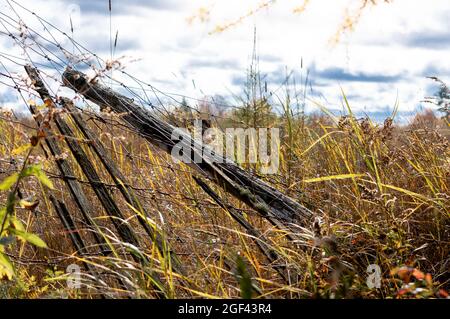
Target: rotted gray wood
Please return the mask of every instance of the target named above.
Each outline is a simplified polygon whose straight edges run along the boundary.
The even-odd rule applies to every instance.
[[[138,221],[155,244],[162,255],[168,251],[170,255],[172,268],[179,273],[184,274],[185,272],[179,260],[174,252],[170,248],[169,243],[164,240],[159,232],[150,226],[143,216],[147,217],[148,214],[139,201],[135,193],[128,180],[108,155],[102,143],[88,128],[85,124],[80,112],[75,108],[71,100],[64,98],[60,98],[58,102],[67,110],[77,126],[86,139],[89,141],[88,145],[93,149],[113,180],[115,184],[120,191],[127,202],[144,216],[137,214]]]
[[[137,249],[139,246],[139,242],[135,234],[126,222],[124,217],[114,200],[109,193],[105,185],[101,180],[93,165],[90,161],[87,155],[77,141],[76,137],[72,130],[62,117],[56,111],[54,115],[54,120],[59,130],[64,137],[68,146],[90,184],[94,192],[110,218],[117,231],[120,238],[125,242],[135,246]],[[30,66],[24,66],[33,83],[34,89],[40,96],[43,101],[50,101],[51,107],[56,107],[54,100],[50,95],[41,78],[38,70]],[[156,297],[160,299],[165,299],[164,285],[152,269],[147,273],[152,279],[152,285],[154,288]],[[147,257],[142,254],[131,253],[131,257],[136,261],[148,266],[150,263]]]
[[[86,245],[84,243],[74,223],[66,206],[63,201],[57,200],[52,194],[48,197],[52,203],[55,210],[61,220],[65,230],[67,231],[71,240],[72,244],[77,251],[81,255],[87,253]],[[82,261],[83,267],[96,278],[99,279],[100,277],[99,273],[85,261]],[[117,278],[118,283],[122,289],[126,289],[126,286],[120,278]],[[103,299],[107,298],[106,294],[101,293],[100,296]]]
[[[73,170],[69,162],[62,157],[62,152],[56,140],[51,137],[52,133],[48,128],[42,127],[45,135],[45,142],[48,148],[55,159],[57,166],[60,171],[61,175],[69,190],[71,195],[81,212],[84,221],[89,230],[90,229],[95,241],[98,244],[102,254],[106,255],[110,253],[110,251],[107,247],[105,240],[97,234],[95,223],[92,219],[93,213],[93,209],[84,192],[83,191],[81,186],[74,176]],[[30,111],[34,116],[39,126],[42,126],[39,118],[38,117],[38,112],[35,106],[29,104]],[[25,68],[31,79],[32,78],[36,78],[36,71],[32,67],[26,66]],[[34,85],[37,90],[40,90],[40,84],[42,88],[42,81],[41,83],[34,81]]]
[[[85,245],[67,209],[63,202],[59,201],[52,195],[50,195],[49,198],[53,205],[57,214],[61,221],[71,240],[73,245],[77,252],[82,255],[88,252]]]
[[[116,228],[122,240],[138,247],[138,242],[136,236],[126,223],[123,215],[101,180],[93,165],[84,151],[77,141],[75,135],[72,130],[59,114],[55,113],[54,118],[56,124],[59,130],[65,137],[66,142],[91,186],[110,218],[113,224]],[[37,70],[31,67],[25,66],[27,72],[33,82],[34,88],[38,93],[43,101],[51,101],[53,107],[57,107],[43,83]]]
[[[104,184],[87,155],[80,145],[76,140],[76,137],[69,125],[64,121],[60,115],[55,115],[55,123],[59,130],[65,137],[66,142],[74,157],[77,161],[84,174],[88,180],[93,190],[107,213],[110,217],[111,221],[116,228],[121,239],[138,247],[140,247],[136,236],[134,233],[125,221],[125,218]]]

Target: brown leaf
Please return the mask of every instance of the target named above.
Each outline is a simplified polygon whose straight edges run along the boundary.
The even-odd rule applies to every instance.
[[[412,275],[418,280],[423,280],[425,278],[425,274],[419,270],[415,268],[414,268],[412,272]]]
[[[45,105],[48,107],[54,106],[53,105],[53,103],[51,99],[48,98],[44,100]]]
[[[440,289],[439,292],[439,296],[443,298],[448,298],[449,296],[448,292],[443,289]]]
[[[400,279],[406,283],[410,283],[409,282],[411,278],[411,275],[412,271],[409,267],[403,266],[397,270],[397,274]]]
[[[401,296],[408,293],[409,292],[411,291],[408,289],[401,289],[397,292],[397,296]]]
[[[32,137],[31,135],[30,142],[33,147],[37,145],[39,141],[39,138],[35,135],[33,135]]]
[[[41,138],[45,138],[46,136],[46,132],[45,134],[44,130],[39,130],[37,134],[38,137]]]
[[[425,275],[425,279],[428,285],[431,286],[433,282],[432,279],[432,277],[430,273],[428,273]]]
[[[21,200],[20,202],[20,206],[25,209],[30,211],[34,211],[38,206],[40,202],[37,200],[30,202],[25,200]]]

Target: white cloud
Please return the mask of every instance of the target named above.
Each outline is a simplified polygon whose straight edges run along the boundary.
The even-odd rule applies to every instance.
[[[141,60],[127,65],[128,72],[164,91],[174,92],[198,98],[206,94],[229,94],[230,90],[237,93],[241,89],[233,84],[232,79],[244,75],[249,64],[253,43],[253,27],[257,28],[257,49],[261,59],[261,71],[267,73],[280,72],[284,67],[299,70],[302,57],[306,67],[313,68],[319,73],[335,67],[350,75],[370,75],[379,78],[402,75],[395,81],[384,81],[360,82],[346,78],[328,79],[315,78],[314,81],[323,85],[317,88],[333,106],[340,106],[341,94],[340,86],[352,97],[351,101],[357,110],[382,110],[387,106],[393,106],[398,94],[401,111],[411,111],[421,102],[430,83],[423,76],[428,71],[437,71],[444,80],[450,80],[450,62],[447,51],[436,43],[441,40],[450,43],[449,23],[446,19],[450,10],[447,0],[424,1],[420,0],[396,0],[389,4],[380,4],[364,13],[354,32],[343,37],[337,46],[331,47],[329,41],[342,21],[345,9],[351,1],[312,0],[306,11],[299,15],[291,13],[294,7],[301,5],[303,1],[276,1],[269,10],[263,10],[224,32],[211,35],[207,34],[218,24],[234,20],[259,4],[258,0],[244,1],[240,0],[172,1],[167,6],[160,1],[150,1],[144,6],[142,1],[135,0],[127,10],[115,11],[119,6],[113,1],[112,38],[118,29],[118,51],[115,56],[127,55]],[[82,11],[79,21],[72,20],[77,25],[74,34],[76,40],[108,60],[110,42],[109,15],[106,4],[103,12],[96,3],[95,8]],[[55,0],[17,0],[22,4],[66,31],[70,32],[69,18],[71,1]],[[200,6],[212,7],[210,22],[187,24],[186,18],[195,13]],[[28,23],[42,32],[42,26],[34,19],[19,10]],[[6,48],[4,38],[0,37],[0,51],[18,54],[21,50]],[[419,43],[420,37],[434,34],[440,37],[422,39],[423,43]],[[6,4],[1,4],[2,11],[12,14]],[[6,61],[7,67],[22,72]],[[89,2],[78,0],[83,2],[83,9]],[[61,34],[56,40],[63,41]]]

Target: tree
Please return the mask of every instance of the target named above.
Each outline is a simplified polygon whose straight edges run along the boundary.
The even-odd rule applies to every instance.
[[[182,111],[188,113],[190,112],[190,107],[185,97],[184,96],[180,104]]]
[[[444,114],[443,118],[447,120],[447,122],[450,122],[450,90],[446,84],[443,81],[436,77],[428,77],[431,79],[439,83],[440,84],[440,88],[439,89],[435,94],[435,95],[431,97],[427,97],[425,100],[426,103],[431,103],[438,106],[438,111],[442,112]]]

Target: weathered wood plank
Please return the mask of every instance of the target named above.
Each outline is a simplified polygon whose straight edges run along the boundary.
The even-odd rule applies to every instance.
[[[93,214],[93,208],[91,205],[82,189],[81,185],[73,178],[74,176],[73,170],[69,162],[62,157],[63,152],[61,150],[56,140],[50,137],[52,134],[48,128],[42,127],[46,137],[45,142],[54,158],[55,157],[57,166],[65,183],[67,186],[73,199],[80,210],[84,221],[89,229],[90,229],[95,241],[99,245],[101,252],[105,255],[110,253],[110,251],[107,247],[105,240],[97,234],[95,223],[92,218]],[[36,116],[38,113],[34,105],[29,105],[30,111],[33,114],[40,127],[41,125],[40,120]],[[31,67],[26,66],[25,68],[30,77],[36,78],[37,72]],[[41,83],[34,81],[34,85],[35,89],[40,91],[42,86],[42,81]]]
[[[83,172],[90,184],[94,192],[105,209],[106,213],[111,217],[110,220],[116,228],[121,239],[138,247],[140,247],[136,236],[129,226],[125,221],[125,218],[121,211],[108,191],[87,155],[75,138],[75,135],[72,130],[60,115],[55,115],[55,123],[60,131],[66,138],[66,142],[74,157],[77,161]]]
[[[121,238],[125,241],[138,247],[138,242],[135,235],[124,221],[125,219],[121,212],[107,190],[85,152],[76,140],[75,135],[72,130],[58,113],[54,115],[55,122],[59,130],[65,137],[66,142],[74,157],[77,161],[95,193],[108,214],[110,215],[112,222],[118,231]],[[43,83],[37,70],[31,67],[25,67],[28,74],[34,83],[34,88],[39,94],[43,101],[49,101],[52,105],[52,107],[56,107],[52,98]]]
[[[75,108],[70,100],[66,98],[60,98],[58,102],[67,110],[77,126],[86,139],[89,141],[89,146],[93,149],[113,180],[115,184],[120,191],[127,202],[138,211],[142,213],[143,216],[137,214],[138,221],[156,245],[161,255],[163,255],[168,252],[170,255],[172,268],[179,273],[185,273],[182,266],[175,253],[170,249],[170,245],[164,240],[159,232],[151,227],[145,219],[148,215],[148,214],[139,201],[128,180],[108,155],[102,143],[89,129],[85,124],[79,111]]]
[[[115,227],[121,239],[125,242],[134,245],[137,249],[139,245],[137,237],[126,222],[124,217],[117,205],[109,193],[106,187],[102,182],[98,174],[93,165],[90,161],[87,155],[77,141],[75,135],[72,130],[60,115],[55,112],[54,119],[59,130],[65,137],[66,142],[68,146],[90,184],[97,197],[109,216],[111,221]],[[55,107],[56,105],[44,84],[37,70],[29,66],[25,66],[26,70],[34,84],[34,88],[44,102],[50,103],[51,107]],[[152,273],[151,275],[154,282],[155,293],[158,298],[165,298],[165,294],[162,288],[163,286],[157,275]],[[136,262],[148,263],[147,258],[141,254],[140,257],[132,253],[131,256]]]
[[[77,252],[81,255],[85,254],[87,251],[86,247],[77,229],[76,228],[74,223],[64,204],[56,199],[53,195],[50,195],[49,198],[53,205],[55,210],[70,238],[73,245]]]

